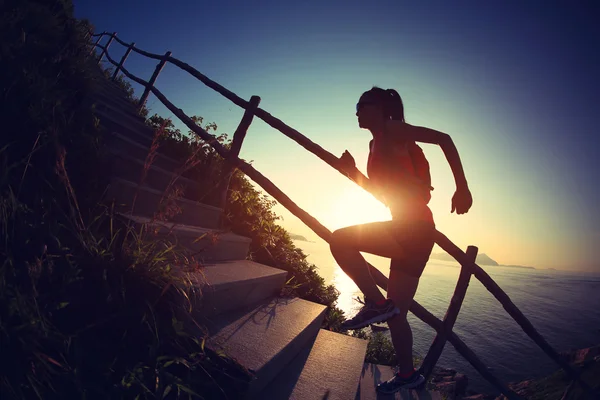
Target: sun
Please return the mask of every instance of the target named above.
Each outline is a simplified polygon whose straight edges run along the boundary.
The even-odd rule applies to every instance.
[[[358,186],[353,186],[342,191],[338,198],[331,203],[329,212],[327,218],[329,227],[333,230],[348,226],[373,222],[391,220],[391,216],[389,209],[367,192]]]

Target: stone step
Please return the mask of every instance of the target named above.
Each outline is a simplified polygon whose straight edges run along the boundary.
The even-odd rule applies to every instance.
[[[128,99],[127,94],[121,89],[117,89],[112,86],[96,82],[97,83],[92,84],[89,94],[88,101],[95,103],[103,103],[112,105],[123,111],[139,117],[141,117],[136,107],[135,103]]]
[[[154,137],[155,130],[146,124],[144,119],[142,117],[134,115],[110,106],[104,103],[96,102],[95,105],[95,112],[100,120],[101,124],[105,121],[103,120],[108,119],[131,131],[137,132],[140,135],[151,138]]]
[[[114,94],[120,97],[126,97],[127,95],[126,91],[119,85],[110,79],[103,76],[99,76],[98,78],[93,81],[92,87],[97,90],[99,89],[103,89],[108,91],[112,94]]]
[[[258,393],[275,378],[278,373],[295,358],[298,353],[305,348],[318,333],[327,307],[297,298],[285,298],[277,297],[252,308],[219,315],[211,320],[201,322],[208,327],[210,335],[206,345],[216,351],[222,350],[227,356],[234,359],[255,374],[247,393],[250,398],[254,397]]]
[[[120,97],[112,96],[108,94],[104,95],[97,92],[92,95],[96,103],[96,107],[103,107],[107,109],[107,112],[113,112],[129,117],[133,120],[145,124],[145,118],[138,113],[136,108],[129,102]]]
[[[203,316],[209,317],[240,308],[244,308],[252,306],[263,300],[279,294],[286,281],[287,271],[271,267],[248,260],[237,260],[204,265],[199,273],[185,273],[186,278],[190,280],[201,293],[201,303],[195,305],[195,309]]]
[[[159,210],[159,206],[163,198],[164,191],[160,191],[146,185],[142,185],[117,177],[111,179],[107,194],[107,200],[111,201],[115,200],[115,208],[119,212],[147,217],[153,217]],[[195,226],[210,229],[218,229],[220,226],[220,220],[223,210],[220,208],[183,198],[177,198],[172,201],[182,212],[168,218],[169,221],[190,226]]]
[[[442,396],[440,392],[427,390],[423,388],[415,389],[402,389],[394,394],[381,394],[376,391],[376,385],[389,379],[394,375],[393,369],[389,366],[365,363],[363,367],[359,388],[356,394],[355,400],[417,400],[442,400]]]
[[[113,115],[108,115],[101,109],[96,109],[95,114],[100,121],[100,125],[110,132],[116,132],[149,147],[156,133],[151,127],[137,123],[133,124],[126,121],[121,120]]]
[[[150,218],[136,215],[125,214],[121,214],[123,218],[131,220],[135,225],[139,226],[144,225],[157,231],[158,236],[168,239],[188,250],[193,255],[203,264],[222,261],[244,260],[247,256],[252,239],[229,232],[223,232],[218,230],[161,221],[155,221]]]
[[[110,152],[120,152],[128,155],[132,158],[145,161],[150,150],[151,141],[143,138],[141,139],[128,137],[122,134],[105,130],[104,139],[107,146]],[[176,171],[182,164],[182,163],[162,154],[160,153],[160,146],[154,157],[153,165],[168,171]]]
[[[139,115],[136,107],[134,103],[126,98],[123,94],[119,94],[115,91],[103,88],[98,88],[93,90],[93,92],[91,95],[94,100],[100,102],[115,106],[121,108],[125,112],[130,113],[134,115]]]
[[[361,377],[368,341],[321,329],[316,338],[311,344],[307,344],[298,355],[255,399],[270,399],[274,400],[285,399],[308,400],[350,400],[355,397]]]
[[[179,175],[175,175],[173,170],[169,171],[162,168],[156,165],[151,165],[145,168],[145,161],[131,157],[129,154],[118,150],[110,150],[111,162],[113,166],[113,176],[119,177],[128,181],[138,183],[141,179],[146,171],[143,184],[162,193],[169,188],[173,190],[176,186],[181,188],[183,198],[198,202],[205,202],[208,197],[209,191],[213,191],[217,188],[203,188],[199,183]]]

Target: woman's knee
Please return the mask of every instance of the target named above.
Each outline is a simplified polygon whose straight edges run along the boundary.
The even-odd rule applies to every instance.
[[[342,228],[334,231],[331,236],[330,243],[330,247],[332,250],[337,250],[352,247],[353,244],[347,228]]]

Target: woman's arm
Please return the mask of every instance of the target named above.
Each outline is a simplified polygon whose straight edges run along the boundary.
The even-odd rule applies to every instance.
[[[450,136],[444,133],[429,128],[413,126],[399,121],[390,121],[393,127],[405,138],[412,141],[439,145],[444,153],[452,171],[456,182],[456,192],[452,199],[451,213],[455,211],[459,214],[464,214],[471,208],[473,200],[468,186],[460,158],[457,150]]]
[[[448,134],[424,127],[413,126],[402,122],[402,126],[397,128],[402,129],[402,135],[412,141],[439,145],[444,153],[452,171],[455,179],[457,190],[464,189],[468,189],[468,186],[462,165],[457,149],[452,139]]]

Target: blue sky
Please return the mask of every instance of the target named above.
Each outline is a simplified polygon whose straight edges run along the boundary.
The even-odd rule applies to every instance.
[[[440,148],[422,145],[431,165],[434,190],[431,205],[438,228],[463,248],[472,243],[501,263],[600,271],[593,246],[600,242],[600,187],[599,111],[600,29],[594,23],[600,15],[590,2],[544,2],[544,7],[507,1],[495,7],[478,2],[438,2],[361,1],[327,2],[302,1],[210,2],[96,2],[75,0],[75,16],[89,18],[99,31],[116,31],[120,38],[152,53],[170,52],[245,99],[260,95],[261,107],[338,156],[348,148],[364,172],[370,134],[358,128],[353,108],[360,94],[374,85],[397,89],[404,98],[407,122],[430,127],[451,134],[458,148],[474,198],[474,206],[466,216],[449,214],[454,181]],[[331,229],[387,217],[385,208],[329,167],[257,118],[250,129],[241,154],[304,208]],[[197,114],[217,123],[221,132],[233,133],[244,111],[177,68],[167,65],[156,83],[158,88],[189,115]],[[148,80],[156,63],[132,54],[125,68]],[[278,205],[286,229],[311,236],[311,231]],[[171,116],[152,95],[147,105],[163,116]],[[118,60],[124,50],[113,44],[111,55]]]

